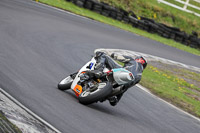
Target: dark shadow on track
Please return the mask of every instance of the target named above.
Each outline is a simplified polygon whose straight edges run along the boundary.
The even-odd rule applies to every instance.
[[[76,95],[69,89],[70,90],[64,90],[66,91],[59,90],[64,93],[65,93],[70,96],[77,99]],[[58,89],[58,88],[57,87],[57,89]]]
[[[99,103],[95,103],[87,106],[89,107],[89,108],[100,112],[103,113],[108,114],[106,115],[110,115],[114,117],[118,117],[116,118],[127,120],[131,122],[134,121],[139,121],[135,118],[137,117],[134,117],[131,115],[125,112],[121,111],[118,110],[117,107],[107,106],[104,105]]]
[[[131,115],[123,111],[119,111],[117,107],[118,106],[120,105],[118,105],[113,107],[114,106],[109,105],[105,106],[107,105],[103,104],[108,101],[105,101],[104,103],[100,103],[101,102],[91,104],[89,105],[82,105],[85,106],[91,109],[99,112],[105,114],[115,117],[118,117],[116,118],[127,120],[131,122],[132,121],[139,121],[135,118],[137,117],[134,117]],[[61,91],[66,94],[72,98],[76,99],[78,103],[78,100],[75,94],[70,90],[65,90],[67,91]]]

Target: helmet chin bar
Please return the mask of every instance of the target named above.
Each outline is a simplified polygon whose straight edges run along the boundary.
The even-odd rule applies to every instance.
[[[134,61],[141,63],[142,65],[146,62],[144,60],[140,58],[141,59],[137,59]]]

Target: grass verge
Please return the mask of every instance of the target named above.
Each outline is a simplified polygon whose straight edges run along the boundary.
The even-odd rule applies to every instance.
[[[150,89],[151,92],[165,100],[194,115],[198,117],[200,117],[200,73],[191,71],[186,69],[175,67],[177,66],[172,66],[156,62],[153,63],[150,63],[143,73],[143,76],[141,81],[140,84],[145,87]]]
[[[192,48],[188,46],[186,46],[180,43],[176,42],[173,40],[164,38],[155,34],[152,34],[142,30],[135,28],[128,24],[123,23],[119,21],[111,19],[111,18],[106,17],[99,14],[83,8],[81,8],[73,4],[74,3],[67,2],[64,0],[38,0],[39,2],[53,6],[59,8],[72,12],[76,14],[90,18],[101,22],[107,24],[114,26],[127,31],[143,36],[151,39],[162,43],[179,49],[196,55],[200,56],[200,50]]]
[[[176,106],[200,118],[200,73],[172,65],[165,64],[158,62],[149,62],[149,63],[146,69],[144,70],[140,84],[145,87],[149,89],[152,93],[167,101]],[[117,62],[123,66],[124,64],[118,61]]]
[[[122,8],[125,10],[132,11],[138,16],[141,16],[154,19],[157,22],[163,23],[168,25],[169,26],[178,27],[182,30],[190,34],[193,32],[191,31],[196,31],[200,36],[200,18],[196,16],[193,14],[182,11],[162,3],[160,3],[156,0],[99,0],[108,3],[111,5]],[[174,0],[164,0],[176,5],[180,7],[183,7],[184,5]],[[190,4],[196,5],[196,6],[200,7],[200,4],[192,0],[190,0]],[[194,10],[194,8],[190,8],[189,6],[187,7],[191,10]],[[195,12],[199,12],[199,9],[198,11]],[[185,1],[187,0],[183,0]]]
[[[198,117],[200,117],[200,85],[198,84],[200,81],[200,74],[198,73],[192,72],[188,70],[179,68],[175,68],[171,69],[166,69],[171,67],[167,66],[163,66],[159,69],[160,65],[154,65],[156,64],[152,65],[148,65],[143,74],[143,77],[140,83],[145,87],[150,89],[151,92],[166,100],[188,112]],[[78,7],[71,3],[67,2],[63,0],[39,0],[40,2],[69,11],[104,23],[115,26],[122,29],[138,34],[160,42],[177,48],[197,55],[200,55],[200,51],[196,49],[191,48],[176,42],[172,40],[166,39],[154,34],[151,34],[147,32],[134,28],[130,25],[105,17],[101,15],[85,9],[81,8]]]
[[[18,128],[7,119],[4,115],[2,111],[0,111],[0,132],[3,133],[8,133],[13,132],[18,133],[22,133]]]

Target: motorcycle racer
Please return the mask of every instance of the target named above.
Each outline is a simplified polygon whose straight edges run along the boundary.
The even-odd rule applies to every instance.
[[[112,52],[111,57],[105,53],[103,52],[98,51],[95,53],[96,55],[95,57],[97,61],[97,65],[95,66],[95,70],[104,71],[102,70],[106,67],[110,69],[118,68],[122,68],[122,67],[131,72],[133,77],[133,80],[126,84],[121,87],[121,89],[120,93],[115,96],[113,96],[108,99],[111,105],[114,106],[118,103],[122,96],[124,92],[126,92],[128,89],[129,88],[140,82],[143,70],[145,69],[147,65],[147,61],[141,56],[137,56],[134,60],[132,57],[128,56],[124,56],[113,53]],[[119,65],[115,60],[117,60],[124,63],[124,66]],[[114,61],[113,59],[111,58],[114,58]]]

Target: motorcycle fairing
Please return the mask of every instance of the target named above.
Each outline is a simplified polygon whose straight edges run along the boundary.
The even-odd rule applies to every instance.
[[[79,76],[83,71],[87,71],[94,70],[94,69],[96,62],[95,58],[94,57],[90,60],[92,61],[90,61],[83,66],[79,71],[74,80],[71,86],[71,89],[75,92],[76,96],[79,96],[82,92],[82,87],[80,85],[78,85],[79,80],[80,82],[80,77]],[[81,87],[81,89],[79,88]]]
[[[78,85],[76,85],[73,90],[75,93],[77,97],[82,93],[82,86]]]
[[[129,83],[129,82],[134,80],[134,77],[132,73],[124,68],[115,68],[117,69],[112,69],[113,73],[113,77],[116,82],[120,85],[125,85],[123,84]]]

